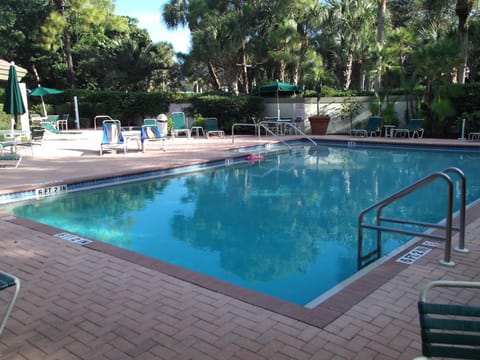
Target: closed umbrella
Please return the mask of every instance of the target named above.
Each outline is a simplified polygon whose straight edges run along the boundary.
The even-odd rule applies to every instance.
[[[9,69],[9,74],[7,82],[7,87],[5,93],[4,112],[14,116],[15,123],[17,116],[25,113],[26,111],[23,101],[21,92],[14,63],[12,62]],[[12,130],[14,129],[14,125],[12,122]]]
[[[63,93],[63,91],[51,88],[43,87],[39,85],[38,86],[35,90],[31,91],[30,96],[40,96],[41,98],[43,108],[44,112],[44,116],[47,117],[47,113],[45,105],[43,98],[43,96],[47,95],[51,95]]]
[[[303,88],[296,85],[277,81],[268,83],[256,88],[252,89],[252,94],[267,97],[276,97],[277,101],[277,112],[278,120],[280,120],[280,112],[279,97],[284,96],[291,96],[295,94],[299,94],[303,92]]]

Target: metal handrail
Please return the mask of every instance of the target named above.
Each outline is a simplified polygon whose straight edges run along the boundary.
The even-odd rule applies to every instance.
[[[358,217],[358,241],[357,266],[359,269],[367,265],[380,257],[382,244],[381,235],[383,231],[415,236],[420,236],[435,239],[445,240],[445,250],[444,259],[440,261],[444,265],[452,266],[455,264],[451,260],[451,242],[452,230],[459,231],[459,247],[454,249],[457,251],[468,252],[465,248],[465,220],[466,198],[466,181],[464,173],[457,168],[451,167],[429,175],[363,210]],[[446,180],[448,187],[448,200],[445,225],[442,225],[416,221],[382,217],[382,212],[384,208],[399,199],[440,178]],[[455,173],[461,178],[460,197],[460,203],[459,226],[453,226],[453,181],[446,173]],[[411,230],[399,229],[382,225],[383,222],[421,226],[428,228],[437,228],[446,230],[444,236],[431,233],[421,232]],[[363,255],[363,229],[368,229],[377,230],[377,239],[376,249],[367,254]],[[364,216],[371,211],[376,209],[376,225],[363,223]]]
[[[306,134],[299,128],[290,122],[266,121],[262,121],[254,124],[236,123],[232,124],[232,145],[235,140],[235,135],[234,131],[235,127],[240,126],[253,126],[256,128],[255,132],[258,133],[258,138],[260,142],[261,138],[261,130],[262,128],[269,134],[273,136],[286,145],[290,149],[291,147],[283,140],[276,134],[269,129],[268,124],[273,124],[278,125],[280,124],[284,126],[288,126],[293,129],[297,133],[299,133],[315,145],[318,145],[311,137]]]
[[[291,148],[291,146],[277,135],[277,134],[270,130],[270,129],[267,124],[271,122],[268,122],[263,121],[259,123],[260,128],[262,128],[268,133],[277,139],[281,142],[288,147],[289,151]],[[260,130],[259,132],[259,138],[260,136]]]
[[[281,142],[288,147],[289,151],[292,147],[282,139],[276,134],[270,130],[267,126],[261,122],[260,123],[252,124],[248,124],[236,123],[232,125],[232,143],[233,145],[235,139],[234,130],[235,126],[255,126],[258,133],[259,142],[261,138],[260,132],[261,133],[260,129],[262,128],[268,133],[279,140]]]
[[[106,120],[114,120],[108,115],[97,115],[96,117],[95,115],[94,122],[94,129],[96,132],[97,128],[97,120],[101,119]]]
[[[318,145],[311,137],[306,134],[299,128],[292,123],[290,122],[285,122],[284,126],[285,125],[286,125],[290,127],[297,133],[297,132],[304,136],[304,137],[315,145],[315,146]]]
[[[234,131],[235,127],[240,126],[246,126],[255,127],[255,133],[258,133],[258,139],[260,142],[260,128],[258,124],[256,123],[252,124],[242,123],[234,123],[232,126],[232,144],[234,144],[235,139],[235,135]]]

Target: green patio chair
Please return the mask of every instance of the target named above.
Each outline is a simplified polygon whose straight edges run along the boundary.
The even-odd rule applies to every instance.
[[[16,151],[16,143],[15,139],[5,139],[5,137],[4,135],[0,135],[0,155],[3,155],[5,150],[8,149],[10,149],[11,154],[12,153]]]
[[[0,168],[12,168],[17,169],[22,159],[22,156],[17,153],[2,153],[4,154],[0,154]]]
[[[17,143],[17,147],[21,147],[30,148],[32,156],[34,156],[34,146],[40,146],[43,151],[44,145],[44,138],[45,128],[40,126],[40,127],[35,126],[30,128],[31,132],[31,134],[30,139]]]
[[[206,135],[208,139],[210,135],[215,134],[221,137],[225,137],[225,134],[223,130],[219,129],[218,124],[218,119],[216,118],[205,118],[205,121]]]
[[[175,112],[171,114],[173,121],[173,127],[172,132],[174,136],[175,137],[182,133],[186,134],[187,138],[190,138],[190,129],[187,128],[186,120],[185,115],[183,112]]]
[[[20,289],[20,280],[15,276],[4,271],[0,271],[0,291],[5,290],[12,287],[16,287],[8,304],[6,310],[2,319],[0,323],[0,336],[3,331],[5,327],[7,321],[11,312],[17,297]]]
[[[144,119],[144,125],[149,126],[156,126],[157,124],[157,120],[152,118],[147,118],[149,119]]]
[[[411,138],[423,138],[424,132],[423,125],[424,119],[411,119],[405,128],[398,128],[392,129],[392,137],[402,137],[400,136]]]
[[[453,288],[464,289],[468,288],[480,290],[480,282],[454,281],[432,281],[423,288],[421,292],[418,304],[422,343],[422,352],[424,356],[465,359],[480,359],[480,306],[471,306],[455,303],[443,303],[427,301],[427,296],[431,289],[435,287],[440,288]],[[455,299],[455,295],[451,298]]]
[[[373,116],[369,118],[365,128],[361,129],[351,129],[350,134],[352,136],[359,136],[363,137],[374,136],[379,136],[381,133],[381,129],[382,117],[377,116]]]

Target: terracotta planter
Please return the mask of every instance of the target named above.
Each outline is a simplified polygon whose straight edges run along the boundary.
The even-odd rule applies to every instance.
[[[310,116],[309,119],[311,125],[312,135],[326,135],[328,127],[330,120],[330,116],[326,115],[317,115],[313,116]]]

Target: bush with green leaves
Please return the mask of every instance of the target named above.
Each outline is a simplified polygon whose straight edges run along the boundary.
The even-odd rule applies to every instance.
[[[209,117],[217,117],[219,128],[229,133],[234,123],[247,123],[251,117],[260,117],[264,110],[264,99],[260,97],[244,95],[235,96],[224,94],[205,94],[190,97],[189,101],[191,105],[188,111],[193,118],[198,114],[204,118]]]

